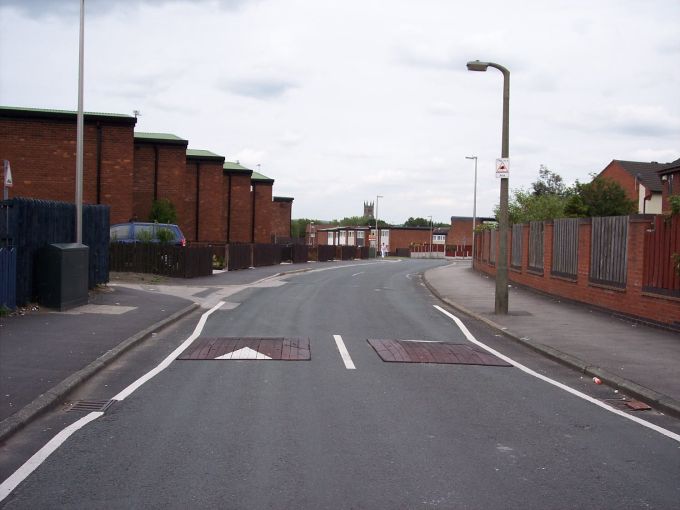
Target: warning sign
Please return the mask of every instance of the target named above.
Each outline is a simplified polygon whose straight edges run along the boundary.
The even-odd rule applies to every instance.
[[[496,178],[509,178],[509,158],[497,158],[496,161]]]
[[[3,160],[4,178],[4,187],[8,188],[13,186],[12,176],[11,173],[10,162],[7,160]]]

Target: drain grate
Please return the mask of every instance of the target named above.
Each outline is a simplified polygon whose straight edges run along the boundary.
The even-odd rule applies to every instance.
[[[113,404],[113,400],[82,400],[73,402],[67,412],[104,412]]]
[[[367,339],[368,343],[372,346],[381,359],[386,362],[415,363],[458,364],[508,367],[512,366],[499,358],[485,351],[469,345],[444,342],[417,340],[371,339]]]
[[[281,337],[273,338],[245,338],[241,337],[233,338],[217,337],[219,338],[200,338],[176,359],[181,360],[276,360],[293,361],[310,360],[311,358],[309,338],[285,338]]]
[[[622,397],[624,398],[605,399],[601,399],[606,403],[615,408],[626,411],[642,411],[651,410],[652,408],[647,404],[638,400]]]

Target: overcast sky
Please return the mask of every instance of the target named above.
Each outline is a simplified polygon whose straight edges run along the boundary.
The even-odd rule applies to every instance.
[[[189,140],[189,148],[210,150],[275,178],[274,195],[294,197],[293,217],[328,219],[363,214],[363,202],[380,198],[379,217],[396,224],[411,216],[432,217],[438,221],[472,215],[474,164],[464,156],[479,156],[477,213],[490,216],[500,193],[494,165],[501,152],[502,74],[494,69],[484,73],[466,71],[466,61],[477,59],[500,63],[511,70],[510,131],[511,189],[533,183],[542,163],[571,182],[602,170],[612,159],[668,162],[680,156],[680,0],[478,0],[469,3],[450,0],[86,0],[85,111],[125,113],[141,110],[136,130],[173,133]],[[76,110],[79,0],[0,0],[0,101],[1,105]]]

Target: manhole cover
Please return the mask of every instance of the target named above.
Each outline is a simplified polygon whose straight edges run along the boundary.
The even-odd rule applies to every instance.
[[[501,366],[507,367],[512,366],[499,358],[475,347],[464,344],[457,344],[445,342],[436,342],[417,340],[367,339],[368,343],[372,346],[384,362],[419,363],[456,364],[476,365]]]
[[[311,356],[310,351],[309,338],[223,338],[200,338],[180,355],[177,360],[284,360],[289,361],[310,360]]]

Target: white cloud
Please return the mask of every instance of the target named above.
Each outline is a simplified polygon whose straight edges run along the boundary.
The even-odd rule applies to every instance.
[[[208,149],[253,168],[259,163],[263,173],[276,180],[274,194],[294,197],[294,215],[329,219],[361,214],[363,201],[382,193],[381,208],[389,221],[400,222],[411,216],[433,215],[438,221],[472,212],[473,163],[464,156],[479,156],[478,214],[489,215],[499,196],[493,165],[500,152],[501,76],[495,69],[483,74],[466,72],[466,60],[495,60],[511,70],[510,146],[512,187],[527,186],[537,177],[540,163],[558,172],[569,182],[601,170],[611,159],[672,160],[680,156],[680,98],[677,93],[680,4],[661,0],[639,2],[566,0],[513,2],[482,0],[477,2],[353,0],[332,3],[291,0],[130,0],[123,2],[88,0],[86,27],[86,109],[127,113],[140,109],[139,130],[170,132],[189,139],[191,147]],[[0,8],[4,28],[0,35],[0,104],[75,109],[77,68],[77,2],[5,0]]]

